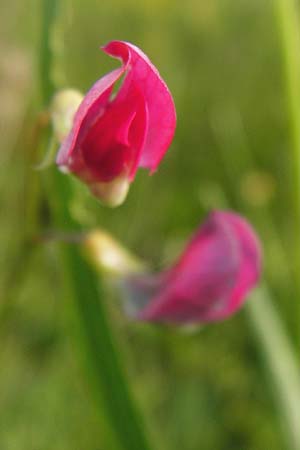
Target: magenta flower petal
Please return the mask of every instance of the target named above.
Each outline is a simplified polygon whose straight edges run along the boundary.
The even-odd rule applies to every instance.
[[[145,143],[138,166],[148,168],[154,171],[159,164],[170,144],[174,134],[176,123],[176,115],[174,103],[171,95],[166,84],[155,67],[144,53],[137,47],[129,43],[117,41],[113,41],[104,47],[105,51],[112,56],[119,57],[130,65],[131,69],[128,73],[120,90],[118,96],[121,102],[127,97],[132,85],[138,87],[143,94],[148,111],[149,118],[148,129]],[[126,60],[127,51],[129,54],[129,60]]]
[[[169,90],[156,69],[143,52],[130,43],[119,41],[112,41],[103,48],[105,52],[114,57],[121,59],[122,67],[111,72],[96,82],[84,98],[75,116],[72,129],[62,144],[57,157],[57,164],[78,176],[94,190],[96,183],[110,183],[119,177],[127,178],[129,183],[133,180],[138,167],[149,168],[152,172],[156,169],[168,148],[173,137],[176,123],[175,107]],[[121,87],[113,99],[112,90],[115,84],[124,75]]]
[[[59,150],[56,161],[58,165],[68,167],[72,162],[79,150],[77,146],[84,129],[88,128],[89,122],[95,120],[95,116],[103,114],[103,112],[108,102],[113,87],[115,83],[123,74],[126,68],[122,67],[109,73],[97,81],[88,92],[81,103],[75,116],[73,126],[69,134],[62,144]]]
[[[196,233],[175,265],[165,272],[154,276],[132,277],[128,282],[129,289],[136,299],[140,299],[141,306],[137,316],[140,320],[163,322],[188,323],[207,322],[221,320],[231,315],[241,307],[248,292],[257,283],[261,270],[261,254],[259,241],[251,227],[242,217],[234,213],[217,211],[211,214],[207,220]]]

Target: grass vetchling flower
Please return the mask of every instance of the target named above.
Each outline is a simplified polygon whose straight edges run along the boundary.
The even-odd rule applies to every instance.
[[[249,223],[242,217],[232,212],[214,211],[208,218],[191,239],[177,262],[169,269],[159,274],[153,275],[133,275],[126,280],[125,285],[129,294],[129,302],[136,308],[135,317],[146,321],[180,323],[202,323],[222,320],[234,314],[243,304],[247,295],[257,282],[261,271],[261,251],[258,239]]]
[[[57,163],[61,168],[74,174],[87,184],[94,195],[107,204],[115,206],[121,203],[126,196],[129,185],[133,180],[139,167],[149,168],[151,173],[155,171],[168,148],[173,137],[176,123],[175,107],[170,92],[156,69],[145,54],[137,47],[127,42],[119,41],[112,41],[102,48],[110,56],[121,59],[123,65],[104,76],[96,82],[85,96],[76,113],[74,119],[72,129],[63,141],[57,157]],[[112,91],[116,82],[125,76],[116,95],[112,95]]]

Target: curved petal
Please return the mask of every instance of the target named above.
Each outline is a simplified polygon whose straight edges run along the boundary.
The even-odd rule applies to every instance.
[[[84,134],[85,130],[90,124],[91,120],[94,121],[108,102],[113,87],[116,81],[122,76],[126,69],[126,65],[124,65],[120,68],[116,69],[104,76],[95,83],[84,97],[84,99],[80,105],[74,118],[73,126],[71,131],[61,146],[58,153],[56,161],[59,166],[67,166],[69,158],[78,145],[78,141]]]
[[[168,88],[157,70],[144,53],[138,48],[131,43],[120,41],[113,41],[104,46],[103,50],[110,55],[121,59],[124,65],[128,66],[128,70],[124,81],[118,93],[117,99],[122,102],[130,90],[132,85],[138,87],[144,96],[148,112],[148,130],[144,146],[141,153],[138,166],[148,168],[152,171],[154,171],[163,157],[170,144],[174,134],[176,123],[176,114],[173,100]]]
[[[225,310],[221,314],[222,318],[230,315],[240,307],[246,294],[258,280],[261,272],[262,256],[261,247],[257,237],[252,228],[245,219],[240,216],[239,215],[227,212],[215,212],[214,214],[221,220],[226,221],[232,228],[232,232],[239,244],[240,258],[239,271],[234,288],[231,293],[230,297]],[[219,315],[214,318],[217,320]]]
[[[142,95],[138,89],[131,89],[130,95],[127,101],[119,102],[113,101],[109,103],[104,114],[100,117],[89,127],[89,131],[81,141],[80,149],[85,163],[94,179],[109,182],[121,174],[131,179],[134,177],[136,170],[139,157],[145,138],[147,117],[144,109],[145,103]]]
[[[143,320],[184,323],[207,322],[224,319],[234,313],[241,305],[247,293],[257,281],[261,270],[261,253],[259,243],[250,225],[242,218],[236,214],[229,212],[213,212],[196,234],[187,247],[178,262],[167,272],[161,278],[155,289],[144,308],[138,314],[138,318]]]

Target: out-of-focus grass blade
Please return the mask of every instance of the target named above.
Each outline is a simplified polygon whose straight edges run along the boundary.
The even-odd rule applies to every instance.
[[[296,450],[300,450],[300,370],[296,356],[293,352],[291,344],[283,326],[282,322],[275,309],[268,290],[265,286],[262,286],[254,292],[246,306],[253,328],[258,339],[258,346],[263,356],[271,375],[271,379],[276,389],[276,394],[275,399],[281,412],[282,416],[285,420],[284,424],[287,431],[286,436],[292,449]]]
[[[287,113],[289,117],[291,141],[290,172],[292,183],[293,218],[294,228],[293,239],[295,252],[293,268],[294,268],[294,282],[297,290],[298,300],[300,295],[300,201],[300,37],[299,6],[295,0],[274,0],[274,9],[276,14],[280,36],[281,45],[284,64],[284,80],[286,88],[287,108]],[[297,311],[295,315],[295,334],[297,339],[298,347],[300,343],[300,303],[299,300],[296,304]]]
[[[73,301],[80,326],[81,344],[86,364],[95,388],[93,392],[98,396],[98,403],[109,420],[111,427],[119,440],[119,448],[129,450],[143,450],[150,449],[142,425],[142,420],[137,411],[130,394],[127,381],[123,373],[116,344],[113,338],[107,318],[104,304],[99,296],[99,283],[96,282],[94,274],[82,258],[75,246],[69,246],[62,251],[69,271]]]
[[[60,0],[41,0],[41,28],[40,51],[39,65],[41,92],[44,103],[48,103],[55,89],[54,82],[51,74],[53,58],[53,54],[51,46],[51,34],[55,20],[59,12],[60,4]]]

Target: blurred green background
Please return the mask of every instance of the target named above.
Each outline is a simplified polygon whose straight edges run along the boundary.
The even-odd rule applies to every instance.
[[[152,178],[140,170],[125,204],[115,210],[105,209],[94,200],[79,182],[73,181],[75,193],[71,209],[73,215],[87,229],[99,226],[106,228],[143,259],[150,260],[155,268],[163,267],[175,257],[187,238],[199,224],[209,209],[229,206],[246,215],[256,228],[263,242],[265,258],[264,276],[274,294],[274,305],[290,335],[294,339],[296,294],[291,277],[294,239],[292,204],[293,189],[290,171],[289,129],[280,39],[272,1],[262,0],[145,0],[139,3],[132,0],[74,0],[65,2],[57,20],[52,45],[56,53],[53,76],[58,85],[74,87],[85,92],[96,79],[119,64],[99,51],[99,46],[113,39],[128,40],[141,47],[159,69],[173,94],[177,110],[178,124],[175,139],[158,172]],[[36,236],[49,228],[49,212],[43,192],[43,172],[38,173],[33,170],[36,131],[34,125],[38,113],[40,93],[38,66],[41,26],[41,4],[37,1],[1,0],[0,27],[0,118],[1,136],[0,169],[1,240],[0,253],[0,321],[0,449],[7,450],[105,450],[98,416],[68,328],[67,309],[63,301],[61,269],[53,243],[22,246],[23,235],[31,229]],[[161,450],[286,450],[285,432],[275,400],[276,395],[258,342],[245,309],[226,322],[208,326],[193,334],[174,329],[129,323],[123,315],[117,299],[112,296],[105,299],[124,354],[131,385],[152,436]],[[38,219],[31,217],[32,197],[40,199]]]

